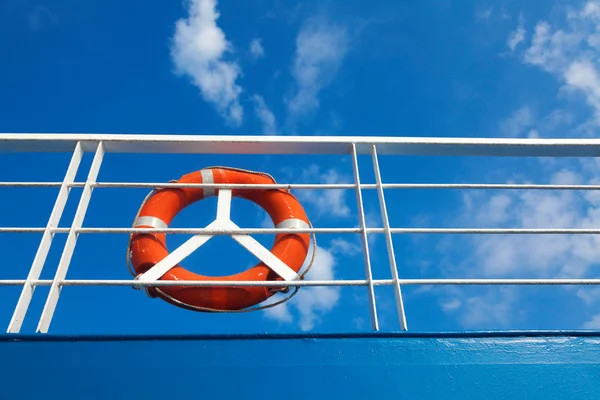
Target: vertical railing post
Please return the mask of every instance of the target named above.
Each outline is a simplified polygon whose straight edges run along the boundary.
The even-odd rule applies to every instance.
[[[375,296],[370,258],[370,254],[367,234],[366,229],[366,221],[361,186],[356,145],[352,142],[353,171],[354,173],[354,182],[356,186],[356,193],[359,222],[361,230],[361,235],[366,279],[368,283],[368,295],[370,307],[371,323],[373,331],[379,331],[379,325],[377,313],[376,300]]]
[[[38,280],[43,269],[54,235],[53,229],[57,227],[59,223],[67,201],[70,190],[76,176],[83,154],[81,143],[79,141],[75,147],[65,176],[61,185],[47,224],[43,234],[35,256],[8,327],[7,333],[19,333],[30,304],[35,288],[33,281]]]
[[[387,211],[378,159],[376,146],[374,143],[371,148],[372,158],[379,200],[384,231],[388,253],[389,262],[393,281],[398,315],[401,330],[407,330],[407,323],[404,308],[397,267],[395,257],[390,225]]]
[[[90,201],[93,188],[92,186],[96,181],[104,155],[104,146],[102,142],[99,142],[83,190],[65,245],[43,310],[37,328],[37,332],[47,333],[50,324],[55,310],[60,293],[62,281],[65,279],[75,247],[78,235],[78,231],[82,226],[88,206]]]

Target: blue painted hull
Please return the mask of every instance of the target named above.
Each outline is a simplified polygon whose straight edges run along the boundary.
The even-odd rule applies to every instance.
[[[504,332],[500,333],[325,335],[279,336],[93,337],[0,336],[0,400],[55,398],[63,400],[78,399],[231,399],[263,399],[273,397],[284,399],[536,399],[600,399],[600,332]]]

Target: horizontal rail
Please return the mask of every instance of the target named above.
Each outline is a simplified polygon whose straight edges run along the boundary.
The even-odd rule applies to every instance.
[[[363,136],[284,136],[260,135],[252,136],[216,135],[93,134],[15,133],[0,134],[0,151],[44,152],[73,151],[79,141],[85,151],[94,151],[100,141],[106,145],[106,153],[151,153],[176,154],[351,154],[353,144],[358,155],[370,154],[372,146],[376,144],[379,155],[418,155],[463,156],[592,157],[600,157],[600,139],[549,139],[527,138],[467,138],[431,137],[405,137],[389,136],[385,137]]]
[[[313,280],[291,281],[167,281],[163,280],[155,281],[117,280],[76,280],[72,279],[60,281],[60,286],[145,286],[192,286],[196,287],[211,286],[253,286],[257,287],[312,286],[368,286],[370,281],[364,280]],[[401,285],[600,285],[600,279],[590,278],[592,279],[400,279],[396,281]],[[23,279],[0,280],[0,286],[23,286],[27,281]],[[392,285],[396,282],[391,279],[371,280],[373,285],[378,286]],[[32,285],[41,286],[48,286],[52,284],[52,280],[31,280]]]
[[[0,187],[59,187],[64,183],[60,182],[0,182]],[[73,184],[67,185],[69,187],[75,186],[74,182]],[[85,184],[81,183],[81,187]]]
[[[118,188],[122,187],[129,188],[201,188],[224,189],[299,189],[303,190],[310,189],[353,189],[357,186],[354,184],[260,184],[206,183],[193,184],[187,183],[135,183],[99,182],[94,185],[95,187],[114,188]]]
[[[74,229],[75,233],[88,234],[177,234],[212,235],[210,236],[240,234],[270,234],[293,233],[338,234],[360,233],[364,231],[360,228],[261,228],[219,229],[188,228],[101,228],[86,228]],[[600,234],[600,228],[593,229],[583,228],[390,228],[391,234],[578,234]],[[46,229],[39,227],[0,227],[0,233],[42,233]],[[366,232],[372,234],[380,234],[385,232],[383,228],[365,228]],[[54,233],[68,233],[70,228],[54,228],[48,230]]]
[[[294,189],[298,190],[323,189],[334,189],[345,190],[356,189],[357,185],[353,184],[235,184],[201,183],[196,184],[188,183],[133,182],[97,182],[89,186],[96,188],[186,188],[243,189]],[[461,183],[457,184],[447,183],[416,184],[406,183],[385,183],[381,185],[385,189],[499,189],[522,190],[600,190],[600,185],[565,185],[543,184],[475,184]],[[0,182],[0,187],[59,187],[62,182]],[[377,184],[360,184],[359,188],[370,190],[376,189]],[[85,182],[74,182],[68,187],[83,187]]]

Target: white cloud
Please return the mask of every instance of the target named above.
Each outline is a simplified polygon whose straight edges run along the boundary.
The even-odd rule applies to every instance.
[[[463,329],[505,329],[525,320],[528,304],[523,300],[518,288],[507,286],[485,286],[479,287],[457,286],[422,286],[412,292],[412,296],[435,296],[438,304],[442,311],[450,318],[457,321]]]
[[[524,137],[533,138],[555,136],[564,136],[565,128],[572,129],[568,126],[574,122],[573,114],[563,109],[555,109],[547,115],[541,118],[536,118],[529,105],[524,105],[514,111],[508,116],[500,122],[499,127],[500,132],[503,136],[512,137]],[[562,130],[557,128],[563,128]]]
[[[516,312],[515,308],[516,298],[514,291],[509,288],[502,288],[497,291],[488,291],[485,295],[468,297],[464,300],[463,309],[460,318],[461,324],[467,328],[476,328],[480,329],[484,328],[491,329],[500,327],[503,328],[508,326],[513,323]]]
[[[518,278],[579,278],[595,276],[600,265],[600,237],[596,235],[478,235],[467,238],[454,236],[451,243],[440,249],[453,260],[453,268],[442,272],[465,277]],[[485,192],[471,193],[463,197],[463,209],[456,218],[461,225],[490,228],[594,228],[600,226],[600,192],[522,190],[524,191],[505,191],[490,196]],[[517,306],[515,292],[509,292],[470,297],[459,291],[452,293],[452,298],[462,301],[459,308],[456,302],[440,301],[440,306],[445,312],[460,311],[459,320],[465,328],[479,328],[497,326],[506,327],[515,322],[523,306]],[[593,174],[597,168],[597,162],[582,162],[572,169],[563,167],[550,173],[550,184],[595,184],[599,179]],[[574,287],[564,287],[565,293],[575,295],[589,306],[600,301],[600,288]],[[557,168],[553,165],[548,170]]]
[[[499,124],[503,135],[514,137],[557,136],[574,136],[583,131],[596,136],[600,119],[600,1],[590,1],[581,9],[566,12],[566,24],[559,28],[542,21],[537,24],[531,41],[523,55],[523,63],[537,67],[555,77],[562,87],[559,94],[567,94],[574,112],[556,107],[548,116],[537,119],[528,105],[521,107]],[[579,278],[596,276],[600,263],[600,237],[596,235],[506,235],[493,235],[461,236],[446,240],[438,248],[443,254],[440,272],[453,277],[532,278]],[[577,191],[508,190],[500,192],[470,192],[462,198],[462,211],[451,217],[452,225],[494,228],[593,228],[600,226],[600,193]],[[497,293],[486,287],[482,295],[472,296],[462,289],[451,291],[438,302],[441,309],[456,316],[464,328],[501,327],[511,326],[523,315],[525,306],[535,307],[534,301],[517,301],[517,291],[508,287]],[[516,165],[530,177],[535,177],[534,182],[527,182],[517,176],[506,183],[598,184],[599,161],[591,160],[544,159],[527,161]],[[562,287],[563,295],[577,297],[587,306],[600,303],[600,287]],[[581,124],[579,109],[587,104],[592,109],[594,117]],[[585,323],[586,314],[580,313],[584,327],[598,327],[600,320],[598,314]],[[533,314],[527,320],[535,321]],[[508,169],[516,164],[507,164]]]
[[[478,19],[483,20],[487,20],[491,18],[493,11],[492,7],[490,7],[486,9],[481,9],[476,11],[475,13],[475,17]]]
[[[527,305],[520,299],[518,290],[514,287],[487,287],[441,286],[435,287],[431,286],[426,290],[420,290],[413,294],[426,295],[435,295],[438,299],[438,304],[444,313],[457,320],[464,329],[493,329],[506,328],[524,319]]]
[[[307,189],[297,190],[296,195],[301,202],[313,205],[318,217],[325,215],[331,217],[346,217],[350,216],[350,208],[347,203],[346,194],[347,190],[339,189],[327,189],[321,190]],[[318,165],[313,164],[302,171],[302,182],[313,183],[323,183],[327,184],[348,183],[347,179],[334,169],[330,169],[324,172],[321,171]]]
[[[191,0],[189,4],[188,15],[187,19],[179,19],[176,23],[176,28],[171,47],[171,56],[176,68],[176,73],[190,76],[192,81],[200,90],[205,101],[212,103],[227,122],[235,126],[239,126],[243,118],[243,109],[239,102],[239,96],[242,90],[236,81],[241,72],[239,65],[232,61],[225,61],[224,56],[232,51],[232,46],[227,40],[223,31],[216,24],[219,14],[216,9],[216,0]]]
[[[265,315],[269,318],[277,321],[283,323],[293,323],[293,317],[289,305],[291,303],[284,303],[274,307],[268,308],[264,310]]]
[[[340,287],[301,287],[297,295],[288,302],[264,311],[267,318],[283,323],[294,323],[296,314],[300,329],[304,331],[310,331],[320,322],[322,317],[336,307],[340,299]],[[342,238],[333,238],[326,249],[317,245],[314,262],[310,270],[306,275],[305,280],[335,280],[335,267],[337,263],[337,257],[351,257],[361,254],[362,249],[360,244],[354,243]],[[267,215],[261,222],[261,227],[270,228],[274,225]],[[302,271],[306,269],[311,258],[313,249],[312,241],[308,255],[303,266]],[[288,295],[274,295],[278,299]]]
[[[462,304],[461,300],[457,298],[453,298],[453,299],[448,300],[441,303],[441,308],[442,306],[443,311],[448,312],[454,311],[460,308]]]
[[[346,256],[353,256],[361,253],[362,249],[360,243],[353,243],[345,239],[341,238],[335,238],[330,241],[330,252],[334,254],[340,254]]]
[[[293,115],[300,115],[319,107],[318,93],[332,81],[337,73],[348,50],[348,36],[345,28],[338,26],[322,17],[308,19],[301,29],[296,40],[296,51],[294,63],[292,69],[292,75],[296,82],[297,87],[294,95],[288,103],[289,112]]]
[[[312,287],[303,289],[302,293],[298,293],[298,298],[294,304],[300,314],[300,328],[305,331],[312,329],[319,320],[320,316],[330,311],[337,305],[340,295],[340,287]],[[329,251],[317,246],[315,261],[313,266],[307,275],[305,279],[314,280],[330,280],[334,279],[334,270],[336,263],[334,256]]]
[[[265,310],[265,314],[268,318],[276,320],[280,322],[290,323],[294,321],[293,311],[298,314],[298,322],[299,326],[302,331],[310,331],[320,322],[322,317],[336,307],[340,298],[340,287],[301,287],[295,297],[285,304],[286,307],[278,306]],[[335,279],[335,273],[336,259],[330,251],[321,247],[317,246],[314,263],[311,269],[306,276],[306,280],[330,280]],[[312,249],[312,245],[306,262],[309,262]]]
[[[258,117],[261,121],[263,129],[263,133],[267,135],[273,135],[277,134],[276,120],[274,115],[272,111],[268,108],[262,96],[258,95],[254,95],[252,98],[254,102],[255,106],[255,112]]]
[[[524,41],[526,33],[524,26],[523,17],[522,12],[519,16],[519,21],[517,29],[510,34],[507,40],[507,44],[511,50],[513,53],[518,44]]]
[[[261,39],[256,38],[251,41],[250,46],[250,51],[254,59],[256,59],[264,57],[264,49],[261,43]]]
[[[600,1],[589,1],[579,10],[569,10],[566,14],[566,27],[554,28],[545,21],[538,22],[530,45],[524,55],[524,63],[539,67],[554,76],[564,85],[563,91],[582,94],[587,102],[595,111],[596,116],[600,116],[600,80],[598,60],[600,56]],[[512,276],[519,275],[553,277],[582,277],[598,264],[600,253],[600,239],[592,235],[493,235],[475,238],[475,251],[472,261],[488,276]],[[554,191],[520,191],[491,196],[465,196],[465,218],[475,212],[477,216],[471,221],[480,226],[491,226],[525,228],[590,228],[600,225],[599,195],[594,192]],[[571,114],[558,108],[537,124],[529,107],[523,106],[501,124],[503,133],[509,136],[534,136],[551,132],[560,125],[569,125],[574,121]],[[583,161],[558,170],[552,165],[541,172],[551,176],[551,183],[562,184],[595,183],[597,165],[588,161]],[[588,303],[592,292],[579,291],[578,295]]]
[[[380,212],[365,212],[365,221],[367,228],[381,228],[383,225]],[[368,241],[370,245],[374,245],[378,237],[382,236],[382,234],[368,234]]]
[[[477,8],[475,11],[475,17],[476,19],[490,23],[491,22],[498,22],[506,20],[511,18],[510,14],[506,10],[502,4],[499,10],[495,11],[493,5],[486,8]]]
[[[301,287],[298,293],[288,302],[265,310],[265,317],[284,323],[294,323],[294,313],[298,314],[298,323],[301,330],[306,331],[312,330],[319,321],[321,317],[336,307],[340,297],[340,287]],[[305,275],[305,280],[331,280],[335,279],[336,254],[344,256],[356,254],[357,249],[353,244],[341,238],[335,238],[330,242],[330,246],[326,249],[317,245],[314,261],[310,271]],[[305,271],[311,260],[314,244],[311,240],[308,255],[300,271]],[[272,228],[274,224],[268,215],[261,221],[261,227]],[[278,294],[272,297],[280,299],[290,294]]]
[[[522,136],[522,134],[532,127],[534,122],[534,117],[532,112],[529,106],[525,105],[518,109],[500,123],[500,129],[501,133],[505,136],[514,137]]]
[[[356,328],[360,330],[364,330],[366,326],[366,321],[364,318],[360,317],[355,317],[354,319],[353,317],[353,322]]]
[[[478,266],[478,271],[487,276],[514,276],[521,275],[550,277],[548,276],[581,277],[595,264],[600,256],[600,238],[592,235],[512,235],[482,235],[474,238],[475,251],[470,262]],[[600,211],[593,202],[594,198],[580,192],[568,191],[545,191],[528,190],[516,192],[506,192],[494,196],[480,195],[469,195],[465,201],[465,207],[462,218],[479,227],[544,228],[589,228],[600,225]],[[589,182],[577,172],[564,169],[553,173],[550,180],[552,184],[576,184]],[[473,210],[479,210],[472,218]]]
[[[595,314],[590,320],[586,322],[582,325],[582,329],[600,329],[600,314]]]
[[[566,14],[566,25],[563,29],[559,28],[553,28],[547,21],[540,21],[536,26],[530,47],[526,51],[524,57],[525,63],[537,66],[554,75],[563,85],[562,91],[568,93],[580,93],[595,112],[595,124],[600,125],[600,81],[599,77],[600,55],[600,1],[593,0],[588,2],[579,10],[569,10]]]
[[[600,123],[600,81],[597,68],[593,63],[588,60],[584,60],[580,61],[575,61],[569,65],[564,74],[565,80],[571,89],[581,91],[586,97],[588,102],[596,111],[597,116],[596,117],[597,123]]]
[[[596,303],[600,301],[600,289],[599,285],[594,287],[582,287],[577,290],[577,296],[585,302],[588,306]]]

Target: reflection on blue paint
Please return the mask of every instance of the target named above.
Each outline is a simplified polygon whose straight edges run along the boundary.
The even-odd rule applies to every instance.
[[[237,398],[242,399],[275,397],[289,399],[467,399],[584,399],[600,398],[600,332],[501,332],[494,333],[419,334],[415,333],[352,335],[189,336],[83,337],[1,336],[0,341],[2,399],[38,399],[42,398],[73,399],[189,399],[196,398],[219,399]]]

